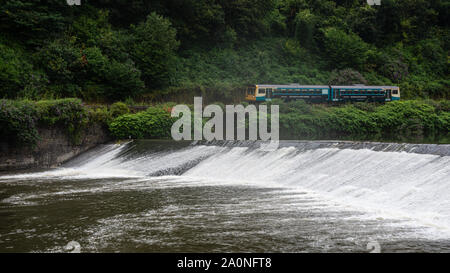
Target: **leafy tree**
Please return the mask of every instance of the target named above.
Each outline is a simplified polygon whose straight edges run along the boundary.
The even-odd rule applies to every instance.
[[[148,88],[157,88],[168,84],[170,79],[171,72],[173,69],[173,63],[175,55],[175,51],[178,47],[179,43],[176,39],[176,31],[171,25],[170,21],[155,13],[151,13],[143,23],[132,27],[132,37],[130,41],[131,54],[138,67],[142,72],[142,77],[145,83]]]
[[[0,43],[0,98],[16,98],[18,92],[24,88],[26,84],[27,80],[30,76],[32,67],[31,64],[26,61],[23,56],[13,49],[7,46]]]
[[[72,17],[73,9],[67,5],[66,1],[54,0],[29,1],[21,0],[4,0],[0,5],[0,31],[7,34],[15,39],[18,39],[30,46],[42,45],[50,37],[54,37],[63,31]]]
[[[324,52],[331,65],[336,68],[343,68],[347,67],[356,68],[361,68],[366,61],[368,57],[369,45],[362,41],[360,37],[353,33],[346,33],[345,31],[335,28],[330,27],[330,28],[323,29],[324,39]]]
[[[171,19],[173,26],[177,31],[179,37],[183,43],[190,44],[195,41],[201,41],[205,43],[222,38],[221,36],[226,30],[224,10],[218,1],[210,0],[186,0],[182,1],[174,0],[165,0],[165,6],[166,8],[163,14]]]
[[[362,6],[354,9],[350,11],[346,19],[347,23],[350,27],[352,31],[362,38],[365,42],[370,43],[378,43],[380,40],[380,32],[379,23],[377,19],[378,8],[376,6],[362,5]]]
[[[43,68],[49,79],[52,92],[56,97],[75,97],[80,95],[81,88],[79,83],[86,78],[82,74],[87,64],[86,58],[81,49],[76,47],[73,39],[63,39],[59,40],[56,40],[52,42],[38,52],[36,57],[39,61],[39,65]]]
[[[275,0],[218,0],[224,11],[226,24],[234,29],[242,38],[254,38],[259,37],[263,34],[267,33],[270,27],[264,19],[268,16],[275,7]]]
[[[143,89],[144,85],[140,78],[141,72],[136,68],[131,60],[120,62],[103,54],[100,48],[94,46],[85,48],[76,46],[75,39],[57,40],[41,50],[38,54],[38,59],[42,61],[41,66],[45,69],[50,81],[50,87],[55,97],[64,97],[73,96],[93,100],[104,98],[108,100],[115,100],[119,99],[123,96],[132,97],[139,93]]]
[[[131,61],[125,62],[120,62],[112,60],[106,68],[104,79],[105,81],[104,96],[110,100],[117,100],[125,98],[131,98],[141,93],[144,88],[144,83],[141,79],[141,72],[135,66]]]
[[[297,14],[296,19],[295,17],[296,27],[295,35],[298,40],[299,40],[301,45],[306,48],[310,49],[314,48],[314,42],[315,22],[315,18],[313,14],[308,10],[303,10]]]

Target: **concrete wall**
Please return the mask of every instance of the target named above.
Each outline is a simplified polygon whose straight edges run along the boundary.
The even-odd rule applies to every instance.
[[[34,168],[48,168],[57,166],[66,161],[98,145],[106,142],[110,140],[106,130],[99,125],[94,124],[86,129],[82,136],[82,141],[80,145],[73,145],[63,128],[39,128],[39,134],[41,139],[37,144],[35,148],[23,147],[15,147],[8,143],[0,143],[0,171],[9,171]]]

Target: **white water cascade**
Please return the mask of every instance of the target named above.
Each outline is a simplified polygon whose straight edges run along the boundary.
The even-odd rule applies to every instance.
[[[205,182],[212,185],[223,183],[232,185],[249,184],[261,187],[275,187],[299,189],[321,195],[325,199],[354,208],[374,212],[387,217],[398,217],[415,219],[427,225],[450,230],[450,166],[449,145],[433,146],[433,151],[441,149],[441,154],[417,153],[410,151],[423,146],[406,147],[397,145],[388,149],[380,149],[380,144],[366,145],[362,149],[360,144],[348,144],[343,148],[331,143],[311,148],[310,144],[286,144],[274,151],[267,152],[249,145],[192,145],[173,150],[151,152],[135,154],[129,144],[117,145],[107,145],[86,154],[61,168],[44,172],[4,176],[0,176],[0,181],[31,178],[58,178],[62,179],[124,177],[144,179],[153,177],[174,176],[188,180]]]

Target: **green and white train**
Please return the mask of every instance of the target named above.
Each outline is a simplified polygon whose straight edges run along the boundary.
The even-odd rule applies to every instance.
[[[350,86],[316,85],[296,85],[298,84],[286,85],[255,84],[247,87],[246,92],[246,100],[252,102],[260,102],[269,101],[274,98],[279,98],[289,100],[302,99],[313,102],[346,102],[351,101],[384,102],[400,100],[400,90],[398,86],[376,86],[354,85]]]

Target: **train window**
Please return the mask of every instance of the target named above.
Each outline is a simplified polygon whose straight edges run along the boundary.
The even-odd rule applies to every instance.
[[[398,94],[398,90],[393,90],[393,92],[392,93],[396,95]]]
[[[265,91],[267,90],[263,89],[258,89],[258,93],[261,94],[265,94]]]

